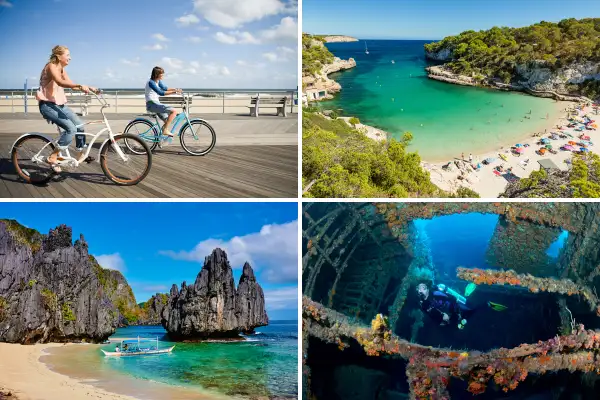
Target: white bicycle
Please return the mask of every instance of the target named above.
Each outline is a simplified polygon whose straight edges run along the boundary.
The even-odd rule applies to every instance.
[[[85,125],[98,124],[104,124],[105,128],[96,133],[78,132],[83,135],[92,137],[81,159],[86,159],[89,155],[96,140],[107,131],[109,137],[100,145],[98,161],[106,177],[116,184],[127,186],[134,185],[142,181],[150,171],[152,163],[152,154],[146,142],[135,135],[127,134],[113,134],[103,109],[110,107],[100,90],[100,95],[93,93],[100,103],[103,120],[91,121],[77,126],[77,128]],[[63,166],[69,169],[76,169],[82,163],[77,159],[71,156],[68,149],[60,150],[54,167],[49,163],[48,158],[55,150],[57,145],[57,140],[41,133],[33,132],[24,134],[16,140],[11,149],[11,159],[18,175],[28,183],[41,184],[48,182],[56,173],[55,166]],[[57,126],[60,138],[61,131]]]

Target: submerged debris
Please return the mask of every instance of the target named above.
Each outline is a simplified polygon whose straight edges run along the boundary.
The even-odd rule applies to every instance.
[[[474,283],[478,285],[505,285],[518,286],[526,288],[533,293],[544,292],[557,293],[570,296],[575,295],[581,295],[590,306],[592,311],[596,311],[597,315],[600,316],[600,301],[592,291],[592,290],[584,286],[579,286],[569,279],[560,279],[535,277],[529,274],[518,274],[512,270],[497,270],[470,269],[459,267],[457,270],[457,277]]]
[[[353,340],[362,346],[367,355],[400,358],[408,361],[407,373],[412,399],[449,399],[448,388],[451,376],[468,382],[468,391],[474,394],[484,393],[491,379],[506,392],[513,390],[532,373],[542,374],[548,371],[564,370],[600,373],[600,331],[585,330],[583,325],[578,325],[571,335],[561,336],[531,344],[524,344],[512,349],[501,348],[492,350],[486,353],[474,352],[460,352],[453,350],[430,347],[412,343],[398,337],[389,330],[385,323],[385,318],[380,313],[369,327],[353,323],[345,315],[341,314],[303,296],[303,332],[329,343],[340,344]]]

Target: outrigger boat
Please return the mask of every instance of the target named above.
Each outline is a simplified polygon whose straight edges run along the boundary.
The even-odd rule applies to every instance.
[[[150,355],[171,353],[175,346],[162,349],[159,348],[158,336],[155,341],[153,340],[141,340],[140,340],[139,336],[137,340],[122,340],[120,346],[118,344],[115,352],[109,352],[101,349],[105,356],[114,356],[118,357],[127,356]]]

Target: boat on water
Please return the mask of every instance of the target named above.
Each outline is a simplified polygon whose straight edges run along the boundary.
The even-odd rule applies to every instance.
[[[160,349],[158,338],[155,340],[144,340],[139,338],[136,340],[122,340],[119,345],[117,345],[114,352],[111,352],[101,349],[105,356],[117,357],[132,356],[147,355],[164,354],[171,353],[175,346],[176,345],[166,348]]]
[[[392,62],[390,63],[395,64],[395,61],[393,60],[390,61]]]
[[[365,54],[367,54],[368,56],[369,52],[367,46],[366,40],[365,42]]]

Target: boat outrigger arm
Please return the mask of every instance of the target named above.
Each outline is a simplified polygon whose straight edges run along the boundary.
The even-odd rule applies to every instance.
[[[137,346],[133,345],[133,350],[123,350],[124,344],[127,340],[121,340],[120,351],[111,352],[101,349],[105,356],[112,356],[121,357],[126,356],[149,355],[162,354],[171,353],[175,346],[163,349],[159,349],[158,344],[158,336],[156,342],[156,348],[144,348],[140,347],[140,339],[138,335]]]

